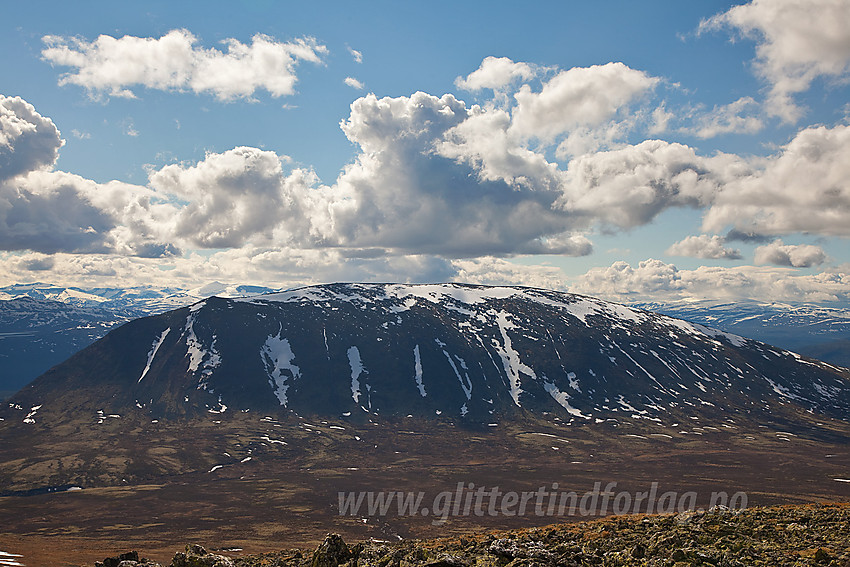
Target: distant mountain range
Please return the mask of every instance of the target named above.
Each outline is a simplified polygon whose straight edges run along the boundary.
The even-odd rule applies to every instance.
[[[49,369],[105,335],[110,330],[133,319],[185,306],[212,295],[231,297],[266,293],[274,290],[255,286],[228,286],[216,283],[192,290],[148,287],[122,288],[87,288],[54,286],[49,284],[36,283],[14,285],[0,288],[0,399],[7,397]]]
[[[699,419],[718,428],[728,419],[784,419],[793,424],[799,411],[843,419],[850,413],[850,371],[754,341],[674,318],[582,296],[530,288],[459,285],[332,284],[244,298],[209,298],[167,313],[130,321],[43,375],[10,400],[18,406],[122,414],[137,407],[155,417],[181,417],[228,411],[294,411],[303,415],[346,416],[442,416],[483,423],[528,412],[549,414],[567,422],[629,418],[663,422]]]
[[[136,317],[158,313],[188,305],[202,299],[215,295],[225,297],[237,297],[267,293],[275,290],[267,287],[244,285],[230,285],[214,282],[207,285],[192,289],[147,286],[124,288],[99,288],[65,287],[42,283],[18,284],[0,288],[0,301],[17,299],[26,297],[37,300],[59,302],[77,307],[96,308],[118,312],[124,312]]]
[[[831,307],[801,304],[745,302],[720,303],[709,301],[683,301],[670,303],[633,303],[634,306],[694,322],[751,338],[808,356],[846,367],[850,367],[850,305],[839,305]]]
[[[211,296],[240,297],[280,291],[260,286],[234,286],[215,282],[209,285],[193,289],[147,287],[107,288],[65,287],[39,283],[14,285],[0,288],[0,399],[7,397],[52,367],[103,336],[110,330],[133,319],[186,306]],[[837,365],[850,367],[850,306],[829,307],[756,302],[722,303],[702,301],[665,303],[633,303],[629,306],[657,312],[754,339]]]

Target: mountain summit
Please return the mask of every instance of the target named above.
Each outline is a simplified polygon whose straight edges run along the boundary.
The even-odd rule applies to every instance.
[[[468,285],[328,284],[245,298],[209,298],[188,307],[129,322],[45,374],[10,401],[23,408],[61,404],[117,412],[129,407],[146,409],[153,416],[193,415],[201,412],[282,411],[358,419],[373,416],[439,416],[481,424],[528,412],[568,422],[622,419],[674,422],[707,415],[718,421],[737,418],[792,420],[804,411],[845,419],[850,411],[850,371],[767,345],[685,321],[584,296],[530,288]]]

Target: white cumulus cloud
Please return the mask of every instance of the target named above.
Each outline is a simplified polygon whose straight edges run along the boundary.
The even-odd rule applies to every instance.
[[[170,205],[159,202],[154,193],[147,188],[113,181],[104,185],[69,173],[35,170],[27,174],[0,183],[0,248],[7,250],[29,250],[41,252],[112,253],[145,256],[159,256],[177,253],[178,249],[167,241],[168,235],[164,227],[167,220],[175,211]]]
[[[455,84],[458,88],[469,91],[478,91],[484,89],[499,90],[519,79],[528,80],[532,79],[536,73],[531,65],[521,62],[515,62],[508,58],[488,56],[482,62],[478,69],[465,77],[456,77]]]
[[[572,228],[569,217],[551,206],[558,197],[557,188],[539,185],[534,178],[523,184],[513,185],[501,179],[480,177],[475,165],[440,148],[451,130],[469,119],[473,112],[451,94],[438,98],[422,92],[409,97],[381,98],[369,95],[353,102],[350,118],[341,125],[350,140],[360,146],[361,154],[341,174],[334,189],[335,202],[331,206],[334,228],[342,242],[350,246],[374,246],[454,256],[543,252],[570,254],[589,253],[589,242],[579,235],[569,234]]]
[[[365,87],[363,83],[357,79],[352,77],[347,77],[344,79],[344,83],[348,86],[357,90],[363,90]]]
[[[738,259],[743,258],[739,250],[729,248],[725,246],[725,238],[718,235],[692,235],[672,245],[667,249],[666,253],[675,256],[680,256],[709,259]]]
[[[758,114],[760,109],[758,103],[751,97],[743,97],[727,105],[715,106],[711,111],[696,115],[695,124],[691,127],[683,129],[684,132],[691,133],[700,138],[706,139],[725,134],[751,134],[759,131],[765,126]]]
[[[0,95],[0,181],[38,169],[52,167],[59,155],[59,150],[64,143],[56,126],[50,119],[40,115],[32,105],[19,97],[11,97]]]
[[[223,101],[251,97],[258,89],[265,89],[274,97],[292,95],[297,78],[294,70],[301,61],[320,63],[328,49],[311,38],[302,38],[285,43],[263,34],[256,34],[248,45],[232,38],[224,41],[225,51],[200,47],[196,36],[184,29],[175,29],[158,38],[127,36],[119,38],[103,35],[90,42],[80,38],[44,36],[43,59],[55,65],[73,69],[61,77],[60,84],[73,84],[83,87],[93,94],[134,98],[136,94],[133,89],[139,87],[162,90],[190,91],[211,94]]]
[[[755,251],[755,255],[754,259],[756,264],[772,264],[781,266],[804,267],[810,267],[820,265],[826,262],[827,258],[826,254],[820,246],[812,245],[786,245],[779,239],[769,244],[757,247]]]
[[[218,248],[241,247],[251,240],[271,241],[274,236],[306,240],[311,232],[307,191],[316,180],[312,172],[296,169],[289,173],[284,172],[282,158],[273,152],[247,147],[238,147],[219,154],[211,153],[195,165],[178,164],[168,165],[150,175],[150,187],[162,195],[173,195],[186,203],[177,210],[171,222],[174,237],[201,248]]]
[[[100,184],[73,174],[51,170],[63,143],[58,129],[50,119],[42,116],[29,103],[17,97],[0,96],[0,250],[30,250],[43,253],[69,252],[80,253],[108,252],[144,256],[158,256],[176,253],[178,248],[166,242],[161,223],[173,209],[158,201],[154,192],[147,188],[118,182]]]
[[[363,59],[363,57],[362,52],[361,52],[350,47],[347,48],[347,49],[356,63],[362,63]]]
[[[844,0],[755,0],[738,6],[701,23],[701,29],[733,28],[756,40],[757,70],[771,85],[767,108],[768,112],[790,122],[796,121],[803,113],[794,100],[795,94],[808,90],[813,80],[822,76],[835,78],[845,76],[850,69],[850,2]]]
[[[611,119],[632,102],[652,90],[659,80],[641,71],[633,69],[620,62],[588,67],[576,67],[559,73],[545,83],[540,91],[535,93],[529,85],[523,85],[515,95],[517,105],[513,117],[512,129],[522,137],[549,141],[576,128],[597,126]]]
[[[656,140],[648,140],[639,144],[618,149],[580,156],[570,162],[566,173],[564,194],[557,204],[574,215],[580,215],[592,222],[600,222],[616,228],[629,228],[647,224],[663,211],[671,207],[701,207],[710,202],[724,182],[734,158],[722,155],[707,158],[697,155],[693,148],[680,144]]]
[[[784,147],[774,155],[762,160],[754,160],[726,181],[714,197],[703,221],[703,231],[719,233],[729,226],[742,233],[760,235],[780,235],[802,232],[830,236],[850,236],[850,159],[850,125],[839,125],[831,128],[822,126],[803,129]]]

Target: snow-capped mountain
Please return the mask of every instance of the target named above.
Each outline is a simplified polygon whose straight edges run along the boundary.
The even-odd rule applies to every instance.
[[[112,411],[138,407],[156,416],[196,415],[202,412],[283,411],[332,416],[440,416],[480,423],[530,412],[581,423],[623,418],[669,422],[702,418],[719,423],[731,418],[787,420],[791,424],[802,411],[845,420],[850,413],[850,371],[757,342],[674,318],[583,296],[529,288],[458,285],[331,284],[244,298],[208,298],[185,308],[128,322],[35,381],[10,400],[17,408],[42,407]]]
[[[40,283],[12,285],[0,288],[0,399],[22,387],[50,368],[100,338],[113,328],[134,318],[156,314],[186,306],[213,295],[232,298],[277,291],[260,286],[232,285],[214,282],[194,289],[162,288],[151,286],[128,288],[100,288],[66,287]],[[850,367],[850,305],[832,307],[749,302],[729,303],[683,301],[674,303],[634,303],[629,306],[660,313],[754,339],[837,365]]]

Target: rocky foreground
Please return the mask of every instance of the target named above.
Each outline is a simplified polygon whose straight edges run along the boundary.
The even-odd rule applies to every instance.
[[[611,517],[587,522],[421,541],[412,540],[396,542],[370,541],[349,545],[338,535],[330,534],[315,551],[290,550],[243,557],[228,557],[196,545],[187,546],[185,551],[176,553],[170,567],[344,567],[365,566],[388,567],[425,566],[431,567],[476,566],[488,567],[618,565],[665,566],[679,567],[693,565],[735,566],[812,565],[850,567],[850,503],[756,508],[736,512],[720,507],[704,512],[686,512],[676,515]],[[140,559],[138,553],[132,552],[96,563],[96,567],[162,567],[158,564]]]

